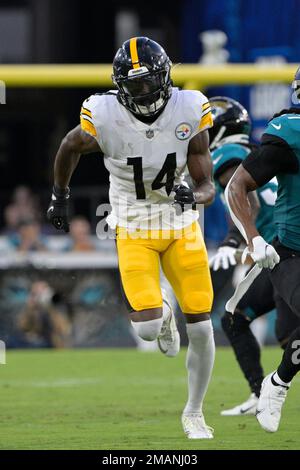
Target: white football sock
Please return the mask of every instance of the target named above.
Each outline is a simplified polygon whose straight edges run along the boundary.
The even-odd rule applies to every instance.
[[[206,320],[195,323],[188,323],[186,326],[189,343],[186,360],[186,365],[188,372],[188,400],[183,413],[201,413],[203,400],[210,380],[215,356],[215,347],[213,331],[211,320]]]
[[[154,341],[158,336],[161,330],[163,321],[163,317],[162,317],[155,319],[146,321],[142,321],[138,322],[131,321],[132,326],[138,336],[147,341]]]

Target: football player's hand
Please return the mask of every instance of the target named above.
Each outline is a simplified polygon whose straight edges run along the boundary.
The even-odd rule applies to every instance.
[[[69,188],[62,190],[54,186],[50,204],[47,213],[47,218],[57,230],[64,230],[65,232],[69,232],[68,207],[68,201],[70,196],[70,192]]]
[[[179,207],[183,213],[185,209],[190,209],[192,205],[192,209],[195,210],[196,208],[196,201],[192,189],[183,185],[177,185],[172,189],[175,193],[174,200],[175,207]]]
[[[245,263],[248,254],[258,266],[260,268],[264,268],[273,269],[278,262],[279,264],[280,258],[274,247],[266,242],[261,236],[257,236],[252,239],[252,249],[246,247],[242,256],[242,263]]]
[[[235,266],[237,263],[236,259],[236,255],[237,249],[229,246],[221,246],[217,251],[215,255],[210,258],[209,262],[209,266],[215,271],[219,270],[220,268],[225,270],[229,269],[230,266]]]

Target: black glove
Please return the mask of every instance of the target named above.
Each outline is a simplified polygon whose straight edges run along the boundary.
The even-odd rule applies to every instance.
[[[59,230],[64,230],[66,233],[69,232],[68,209],[68,202],[70,195],[70,188],[64,189],[60,189],[55,186],[54,185],[53,189],[51,201],[49,207],[47,211],[47,217],[54,227]]]
[[[175,207],[180,209],[180,213],[184,212],[185,208],[185,204],[186,205],[190,206],[188,208],[189,210],[191,205],[193,210],[197,209],[196,208],[196,203],[194,195],[192,189],[183,185],[177,185],[172,189],[175,193],[174,199]],[[176,211],[177,213],[177,208]]]

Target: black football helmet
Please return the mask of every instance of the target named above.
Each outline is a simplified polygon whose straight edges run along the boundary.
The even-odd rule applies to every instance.
[[[213,120],[213,127],[209,129],[210,143],[210,148],[212,149],[216,148],[221,140],[229,136],[239,134],[249,136],[251,131],[251,120],[247,111],[240,103],[228,97],[220,96],[209,98]]]
[[[172,63],[164,50],[158,43],[146,37],[135,37],[126,41],[117,52],[113,61],[113,73],[112,78],[114,83],[118,89],[118,96],[120,101],[128,110],[137,115],[142,116],[155,116],[167,104],[172,92],[172,84],[170,76],[170,71]]]

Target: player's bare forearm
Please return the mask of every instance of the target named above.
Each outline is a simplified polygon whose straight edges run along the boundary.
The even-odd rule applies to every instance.
[[[70,182],[73,173],[78,164],[81,155],[90,153],[100,151],[99,146],[95,138],[80,129],[82,128],[79,125],[69,132],[62,141],[58,151],[56,155],[54,167],[54,182],[55,186],[61,189],[67,188]]]
[[[256,215],[254,210],[253,212],[248,196],[248,192],[256,190],[257,185],[248,172],[240,165],[235,173],[226,189],[227,199],[231,213],[240,223],[245,232],[248,241],[251,249],[251,240],[255,237],[259,235],[255,225],[255,221]],[[232,220],[236,223],[235,219]]]
[[[78,163],[81,155],[75,152],[70,152],[67,147],[67,146],[63,141],[58,151],[55,159],[54,170],[54,182],[55,186],[61,189],[64,189],[68,187],[73,173]]]
[[[257,193],[256,191],[252,191],[248,193],[248,199],[250,204],[251,210],[252,219],[255,224],[255,222],[256,220],[261,207],[260,204]]]
[[[213,182],[212,173],[213,170],[211,157],[209,149],[209,140],[208,131],[204,131],[199,133],[190,141],[188,151],[188,159],[187,163],[190,175],[195,185],[194,194],[197,203],[208,205],[214,201],[215,193],[215,187]]]
[[[237,169],[239,165],[238,164],[233,166],[226,169],[218,176],[218,180],[221,186],[225,189],[229,182],[232,177]],[[256,220],[256,218],[259,212],[260,208],[260,204],[256,191],[253,191],[248,193],[248,197],[252,211],[253,216],[253,220]]]

